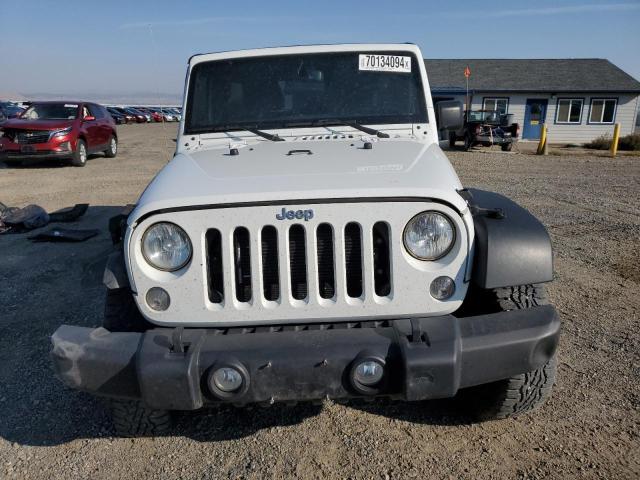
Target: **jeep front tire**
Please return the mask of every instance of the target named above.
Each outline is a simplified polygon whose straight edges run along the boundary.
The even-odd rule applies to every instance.
[[[503,419],[525,413],[536,408],[544,403],[550,395],[556,377],[557,359],[555,354],[547,364],[533,371],[516,375],[506,379],[461,390],[459,395],[463,408],[479,420]],[[549,301],[544,286],[540,285],[525,285],[491,290],[473,290],[468,293],[475,298],[469,299],[472,304],[488,306],[495,311],[519,310],[542,305],[548,305]]]
[[[157,410],[149,408],[139,401],[114,399],[109,401],[109,407],[115,432],[118,436],[125,437],[152,436],[158,435],[169,431],[172,424],[171,412],[164,410]]]

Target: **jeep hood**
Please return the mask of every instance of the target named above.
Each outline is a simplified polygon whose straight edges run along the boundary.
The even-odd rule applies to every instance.
[[[129,220],[132,223],[142,216],[159,210],[205,205],[272,201],[277,204],[295,206],[304,204],[304,200],[328,198],[415,197],[439,199],[452,205],[460,211],[466,209],[466,202],[455,192],[463,187],[443,151],[435,144],[428,145],[409,139],[391,139],[374,142],[372,149],[365,149],[361,141],[339,141],[329,140],[273,142],[263,141],[240,147],[238,155],[231,155],[228,146],[224,146],[177,154],[171,162],[162,169],[144,192]]]

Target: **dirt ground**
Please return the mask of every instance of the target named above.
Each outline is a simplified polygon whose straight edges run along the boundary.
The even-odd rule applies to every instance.
[[[175,432],[162,438],[116,439],[100,400],[67,389],[52,376],[48,356],[50,334],[62,323],[91,326],[99,324],[103,306],[103,288],[100,282],[105,253],[111,248],[106,221],[125,204],[134,202],[152,176],[168,161],[174,147],[175,126],[133,125],[120,128],[121,148],[117,159],[93,158],[85,168],[46,165],[26,168],[0,168],[0,201],[13,207],[36,203],[50,211],[78,203],[91,203],[88,213],[72,227],[101,229],[101,235],[80,244],[30,243],[23,234],[0,236],[0,478],[248,478],[349,478],[353,479],[424,478],[638,478],[640,474],[640,319],[640,214],[640,158],[611,159],[592,156],[535,156],[483,150],[449,153],[464,184],[502,192],[530,209],[549,229],[554,243],[556,280],[548,289],[563,319],[558,381],[550,402],[534,414],[503,421],[472,424],[447,401],[344,406],[332,403],[263,409],[225,409],[180,415]]]

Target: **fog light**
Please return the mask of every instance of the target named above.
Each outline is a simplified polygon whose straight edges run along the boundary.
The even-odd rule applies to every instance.
[[[221,391],[227,393],[234,392],[240,389],[244,382],[242,374],[237,370],[231,367],[223,367],[214,371],[211,378],[215,387]]]
[[[454,294],[455,290],[455,284],[454,280],[449,277],[445,276],[441,276],[433,280],[430,286],[430,293],[432,297],[438,300],[445,300],[449,298]]]
[[[384,368],[382,364],[374,360],[366,360],[358,364],[357,364],[353,372],[353,377],[354,381],[361,385],[369,387],[375,385],[380,382],[384,374]]]
[[[60,144],[59,143],[59,147],[58,147],[60,151],[70,151],[71,149],[70,142],[67,141]]]
[[[149,289],[146,295],[146,301],[148,305],[152,310],[159,311],[164,311],[168,309],[170,305],[170,297],[168,293],[163,289],[159,287],[154,287]]]

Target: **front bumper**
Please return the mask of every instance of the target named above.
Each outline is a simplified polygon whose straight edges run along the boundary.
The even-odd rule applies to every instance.
[[[47,143],[38,143],[26,145],[16,143],[4,138],[0,140],[0,161],[11,160],[18,160],[22,161],[31,160],[54,159],[67,159],[73,157],[76,144],[70,135],[65,135],[52,138]]]
[[[368,395],[410,400],[453,397],[460,388],[491,382],[534,370],[547,363],[554,353],[558,342],[560,326],[558,315],[552,306],[540,306],[528,309],[457,319],[451,315],[392,321],[235,329],[186,329],[160,328],[141,333],[111,333],[106,330],[63,325],[52,336],[52,359],[57,376],[70,387],[103,396],[140,399],[154,409],[195,410],[209,403],[223,402],[239,404],[335,399],[368,396],[353,386],[350,373],[355,362],[365,358],[380,358],[385,364],[385,377]],[[213,394],[207,386],[208,374],[220,366],[234,366],[245,374],[245,384],[236,395],[221,398]]]

